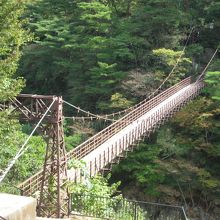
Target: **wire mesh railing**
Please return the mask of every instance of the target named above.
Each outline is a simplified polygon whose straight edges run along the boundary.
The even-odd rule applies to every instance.
[[[137,201],[124,199],[120,196],[112,198],[103,197],[99,197],[94,195],[71,194],[70,200],[69,211],[69,215],[72,215],[92,217],[101,219],[116,220],[187,220],[186,214],[184,208],[181,206],[174,206],[165,204],[145,202],[141,201]]]

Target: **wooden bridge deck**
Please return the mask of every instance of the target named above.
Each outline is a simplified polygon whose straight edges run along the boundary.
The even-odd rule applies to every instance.
[[[172,116],[175,110],[179,109],[182,106],[190,99],[197,95],[198,92],[202,85],[200,84],[190,84],[166,99],[134,121],[128,123],[128,125],[116,133],[111,137],[101,144],[95,149],[82,158],[86,163],[87,170],[90,176],[94,176],[109,164],[113,162],[117,157],[123,156],[123,153],[127,150],[145,135],[150,133],[154,131],[156,127],[158,127],[167,119]],[[68,171],[68,175],[69,179],[79,182],[82,178],[82,171],[79,169],[72,169]]]

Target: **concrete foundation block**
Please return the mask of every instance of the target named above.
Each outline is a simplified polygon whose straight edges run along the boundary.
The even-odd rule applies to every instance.
[[[0,193],[0,216],[8,220],[36,220],[36,206],[37,204],[36,199],[29,197],[20,196],[2,193]]]

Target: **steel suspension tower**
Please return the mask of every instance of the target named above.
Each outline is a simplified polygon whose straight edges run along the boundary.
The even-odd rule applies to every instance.
[[[64,139],[63,122],[63,102],[62,97],[52,96],[33,95],[25,94],[21,94],[16,98],[12,100],[8,105],[13,106],[14,110],[19,110],[21,113],[20,120],[35,124],[39,120],[49,107],[52,104],[51,108],[40,127],[39,126],[38,131],[42,136],[45,140],[47,144],[46,149],[46,153],[44,162],[43,171],[35,180],[40,185],[40,189],[37,207],[37,212],[38,216],[57,217],[63,217],[67,212],[67,193],[64,186],[67,176],[66,155]]]

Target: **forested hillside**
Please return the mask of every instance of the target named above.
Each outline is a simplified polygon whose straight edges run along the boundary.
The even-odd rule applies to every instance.
[[[99,114],[108,114],[120,111],[128,108],[149,96],[155,91],[160,92],[190,75],[195,79],[205,68],[213,54],[220,45],[220,2],[216,0],[91,0],[0,0],[0,103],[6,101],[20,93],[25,93],[51,95],[61,95],[71,103],[84,109]],[[110,182],[121,181],[121,189],[125,197],[133,199],[184,205],[191,219],[214,220],[220,219],[220,65],[219,51],[217,52],[206,73],[205,78],[206,86],[201,96],[189,104],[152,136],[141,143],[137,150],[129,154],[128,158],[120,162],[113,170]],[[0,172],[4,169],[30,131],[31,126],[27,124],[20,124],[16,117],[12,117],[9,110],[0,111]],[[4,190],[10,185],[14,185],[35,173],[43,164],[44,147],[45,143],[39,136],[34,136],[30,143],[31,147],[8,175],[4,185],[0,189]],[[68,119],[65,123],[66,142],[68,151],[108,124],[99,122],[78,123]],[[66,112],[71,116],[71,108]]]
[[[19,123],[18,119],[12,114],[10,109],[2,110],[3,105],[1,104],[20,93],[25,84],[25,79],[17,75],[19,75],[17,71],[21,54],[21,49],[27,42],[31,42],[33,39],[33,35],[27,30],[23,28],[28,22],[22,19],[25,9],[25,5],[16,0],[10,0],[8,1],[0,1],[0,75],[0,150],[0,174],[5,169],[9,162],[14,156],[27,137],[27,135],[22,132],[22,127]],[[1,183],[0,187],[0,191],[7,191],[18,192],[14,186],[25,178],[35,173],[38,168],[42,165],[44,152],[44,143],[42,139],[36,136],[31,141],[29,144],[33,147],[13,168],[6,178],[5,182]],[[33,160],[29,159],[33,156]]]

